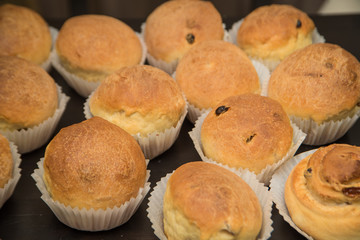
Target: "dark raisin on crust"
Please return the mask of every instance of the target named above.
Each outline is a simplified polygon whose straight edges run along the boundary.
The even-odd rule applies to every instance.
[[[302,26],[302,22],[298,19],[296,24],[296,28],[300,28]]]
[[[255,133],[251,135],[246,139],[246,143],[248,143],[257,135]]]
[[[195,36],[191,33],[190,33],[186,35],[186,39],[189,44],[193,44],[195,40]]]
[[[349,197],[356,197],[360,195],[360,188],[356,187],[348,187],[350,188],[346,188],[342,189],[343,194]]]
[[[218,116],[223,113],[227,111],[227,110],[231,107],[221,106],[217,108],[215,112],[216,116]]]

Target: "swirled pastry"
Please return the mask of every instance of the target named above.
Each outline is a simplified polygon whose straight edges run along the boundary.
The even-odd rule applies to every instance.
[[[293,221],[297,226],[315,239],[337,240],[342,239],[347,240],[356,239],[360,239],[360,147],[343,144],[334,144],[319,149],[311,155],[300,161],[290,174],[285,185],[285,199],[288,210]]]
[[[236,240],[249,239],[255,239],[260,231],[262,224],[262,208],[256,195],[246,182],[237,175],[226,169],[214,164],[202,162],[190,162],[179,167],[171,176],[168,182],[164,198],[164,205],[163,209],[164,217],[164,230],[166,235],[169,240],[196,239],[232,239]]]

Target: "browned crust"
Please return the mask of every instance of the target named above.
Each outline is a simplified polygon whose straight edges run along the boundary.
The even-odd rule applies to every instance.
[[[210,40],[198,44],[188,51],[179,62],[176,71],[176,80],[182,90],[185,94],[187,99],[191,104],[200,109],[213,107],[219,102],[227,97],[247,93],[260,93],[260,87],[259,79],[256,71],[250,60],[242,50],[233,44],[220,40]]]
[[[34,11],[28,8],[14,5],[12,4],[5,4],[0,7],[0,56],[17,56],[25,59],[39,65],[49,58],[52,42],[48,25],[40,15]]]
[[[55,82],[49,74],[39,66],[22,59],[15,57],[0,57],[0,126],[4,129],[11,129],[9,130],[32,127],[39,124],[53,115],[58,105],[58,96]]]
[[[157,59],[169,62],[179,59],[183,56],[185,52],[197,43],[207,40],[215,39],[219,40],[223,39],[224,33],[221,16],[211,2],[205,1],[167,1],[156,8],[147,18],[146,23],[144,39],[149,53]],[[193,43],[189,43],[186,39],[187,34],[193,34],[195,40]]]
[[[137,196],[140,187],[144,187],[146,170],[145,158],[138,144],[133,137],[117,126],[99,117],[94,117],[90,119],[64,128],[52,139],[45,151],[44,170],[44,177],[47,188],[53,199],[72,207],[101,209],[111,208],[119,206],[133,197]]]
[[[217,165],[203,162],[190,162],[176,169],[170,178],[167,184],[168,198],[163,199],[173,206],[173,208],[183,213],[189,222],[193,223],[200,229],[201,239],[208,239],[219,231],[224,230],[241,239],[242,235],[255,239],[261,228],[262,222],[262,212],[261,207],[256,195],[246,182],[233,173]]]
[[[279,65],[272,74],[269,81],[268,96],[280,102],[288,114],[297,116],[306,119],[310,118],[320,123],[340,115],[348,116],[356,106],[360,99],[360,63],[353,55],[337,45],[326,43],[318,43],[309,46],[292,54]]]
[[[222,101],[208,114],[203,123],[201,129],[201,142],[205,155],[215,161],[221,163],[237,168],[247,168],[257,174],[269,164],[273,164],[282,159],[286,154],[292,145],[293,131],[288,117],[280,104],[270,98],[261,96],[254,94],[242,94],[244,95],[232,96]],[[229,109],[217,116],[215,112],[219,106],[224,106]]]
[[[2,135],[0,133],[0,188],[3,188],[6,183],[11,179],[12,175],[13,167],[14,163],[13,162],[12,155],[9,143],[7,139]]]
[[[97,73],[109,74],[123,67],[135,65],[139,64],[142,56],[142,47],[139,39],[131,28],[123,22],[113,17],[101,15],[81,15],[67,19],[61,28],[56,43],[56,49],[59,56],[67,70],[75,74],[79,72],[85,71]]]

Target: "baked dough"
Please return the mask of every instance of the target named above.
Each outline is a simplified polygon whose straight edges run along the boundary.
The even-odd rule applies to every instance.
[[[269,98],[254,94],[244,94],[241,95],[229,97],[219,103],[209,113],[206,117],[201,127],[201,140],[203,151],[206,157],[223,164],[236,168],[246,168],[257,174],[268,165],[273,164],[282,159],[287,153],[292,145],[293,132],[289,118],[279,103]]]
[[[0,134],[0,188],[3,188],[8,181],[12,178],[12,174],[14,166],[12,155],[10,147],[9,142],[4,136]]]
[[[54,115],[55,112],[58,106],[58,95],[56,85],[54,79],[43,69],[39,66],[17,57],[9,56],[2,56],[0,59],[0,129],[5,130],[14,130],[34,127]]]
[[[219,102],[227,97],[247,93],[260,93],[260,82],[255,68],[250,60],[244,52],[234,44],[220,40],[210,40],[199,43],[189,50],[180,61],[176,69],[176,80],[184,93],[189,103],[200,109],[206,109],[214,107]]]
[[[268,87],[268,96],[274,99],[280,103],[289,116],[294,116],[306,120],[311,119],[320,124],[326,121],[336,120],[340,120],[352,115],[360,109],[357,105],[360,101],[360,63],[353,55],[337,45],[326,43],[318,43],[309,46],[295,52],[279,64],[270,77]]]
[[[150,133],[158,131],[161,132],[176,125],[180,119],[185,110],[185,101],[180,89],[170,75],[159,69],[148,65],[135,66],[123,68],[111,75],[103,81],[90,98],[89,105],[92,115],[101,117],[119,126],[131,134],[139,134],[142,136],[146,136]]]
[[[166,1],[155,9],[146,19],[146,25],[144,33],[144,39],[147,47],[148,53],[156,59],[164,61],[169,63],[173,61],[178,60],[193,46],[200,42],[207,40],[222,40],[224,36],[224,29],[222,25],[222,19],[220,14],[210,1],[180,1]]]
[[[138,144],[132,136],[117,126],[99,117],[94,117],[79,123],[63,128],[51,141],[46,148],[44,160],[44,182],[53,200],[62,203],[67,206],[90,209],[90,208],[106,210],[108,208],[119,207],[131,198],[136,197],[140,188],[144,187],[146,174],[146,165],[144,156]]]
[[[262,224],[262,210],[258,198],[246,182],[232,172],[214,164],[202,162],[190,162],[179,167],[171,176],[167,184],[164,199],[163,214],[164,212],[164,230],[166,235],[169,240],[174,239],[178,240],[187,239],[255,239],[260,231]]]
[[[49,57],[52,44],[52,39],[48,25],[42,17],[36,12],[31,9],[24,7],[11,4],[5,4],[0,7],[0,56],[16,56],[27,60],[35,64],[39,65],[45,62]]]
[[[273,5],[262,6],[256,9],[245,17],[237,33],[237,43],[248,55],[254,58],[261,59],[280,61],[293,52],[298,49],[300,49],[312,43],[312,33],[315,28],[313,21],[309,18],[307,14],[300,10],[290,5],[271,4]]]
[[[72,17],[66,20],[62,27],[60,28],[56,43],[56,50],[62,65],[69,72],[90,82],[96,82],[100,81],[110,74],[123,67],[136,65],[140,63],[142,55],[142,47],[139,39],[133,30],[125,23],[113,17],[102,15],[89,15],[91,14]]]
[[[293,169],[288,178],[285,187],[285,200],[288,210],[293,221],[297,226],[315,239],[338,240],[354,240],[360,238],[360,175],[360,147],[343,144],[335,144],[320,148],[315,152],[299,162]]]

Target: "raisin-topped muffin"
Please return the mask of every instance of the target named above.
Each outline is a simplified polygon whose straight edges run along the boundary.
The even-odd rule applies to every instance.
[[[180,0],[178,1],[167,1],[156,8],[147,18],[144,33],[144,39],[147,47],[148,53],[152,58],[150,58],[150,64],[154,64],[152,59],[162,61],[166,63],[176,62],[193,46],[203,41],[210,40],[221,40],[224,36],[224,29],[222,23],[222,19],[220,14],[210,1],[188,1]]]
[[[274,69],[277,63],[281,61],[287,56],[296,50],[304,47],[312,43],[312,36],[315,26],[313,22],[306,13],[290,5],[284,5],[274,4],[272,5],[262,6],[256,9],[245,17],[237,33],[236,43],[250,56],[255,59],[261,60],[272,70]]]

